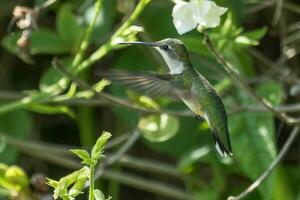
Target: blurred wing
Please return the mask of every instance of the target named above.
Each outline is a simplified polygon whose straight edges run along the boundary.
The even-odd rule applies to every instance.
[[[177,96],[175,90],[181,89],[181,87],[178,81],[176,81],[176,76],[169,74],[137,74],[115,73],[98,73],[100,76],[108,79],[112,81],[117,81],[124,85],[125,86],[134,90],[153,96],[171,96],[175,98],[177,98]]]

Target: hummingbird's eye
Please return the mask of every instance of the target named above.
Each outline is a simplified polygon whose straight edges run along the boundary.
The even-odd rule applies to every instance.
[[[161,44],[160,49],[165,50],[169,50],[169,46],[167,45],[162,45]]]

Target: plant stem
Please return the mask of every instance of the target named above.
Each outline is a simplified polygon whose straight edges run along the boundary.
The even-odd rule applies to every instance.
[[[42,92],[40,93],[36,93],[32,95],[25,97],[20,100],[16,101],[1,105],[0,108],[0,115],[10,111],[16,110],[25,106],[29,104],[37,101],[44,100],[50,97],[50,95],[46,93]]]
[[[136,19],[140,15],[144,8],[151,0],[140,0],[136,8],[129,18],[127,19],[115,33],[110,40],[103,45],[97,50],[88,58],[82,62],[75,68],[74,73],[78,74],[105,56],[107,53],[115,48],[112,42],[112,38],[121,36],[132,24]],[[0,108],[0,114],[12,111],[13,110],[22,108],[26,105],[30,103],[39,103],[45,100],[54,96],[51,92],[47,93],[41,92],[36,95],[39,97],[32,97],[32,95],[25,97],[21,100],[1,105]],[[90,38],[92,31],[94,29],[93,25],[96,21],[96,17],[94,22],[92,22],[85,35],[80,49],[78,53],[75,57],[74,64],[79,63],[83,56],[84,51],[87,47],[88,42]],[[60,93],[64,90],[58,90],[58,89],[53,92]],[[97,8],[101,9],[101,4],[98,4],[94,6],[98,7]],[[65,84],[69,83],[69,81],[65,81]],[[97,2],[102,2],[102,0],[98,0]],[[67,79],[64,76],[63,79]],[[58,81],[59,82],[62,80]]]
[[[94,165],[90,165],[90,176],[89,181],[90,179],[89,183],[90,181],[89,188],[89,200],[94,200]]]
[[[100,59],[110,51],[114,49],[115,47],[112,43],[113,40],[118,37],[122,35],[133,23],[141,13],[145,7],[151,0],[140,0],[138,4],[133,12],[130,16],[121,26],[118,30],[114,33],[109,41],[103,45],[96,51],[87,59],[80,64],[76,70],[76,72],[80,72],[84,70],[88,67],[93,64]]]
[[[94,7],[95,7],[95,13],[89,26],[86,31],[83,39],[81,43],[80,48],[75,57],[73,61],[72,65],[74,68],[77,67],[82,60],[84,56],[84,53],[88,46],[90,41],[91,36],[95,27],[98,17],[102,8],[103,0],[97,0]]]
[[[79,130],[80,142],[81,146],[85,148],[89,148],[92,146],[95,139],[94,132],[95,134],[95,125],[93,115],[93,109],[92,109],[89,107],[84,106],[80,106],[78,110],[77,117],[77,121]]]

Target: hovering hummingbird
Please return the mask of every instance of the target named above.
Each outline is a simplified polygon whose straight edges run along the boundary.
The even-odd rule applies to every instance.
[[[109,79],[118,81],[129,87],[145,92],[149,94],[158,95],[172,96],[182,100],[185,104],[195,115],[196,119],[204,118],[209,124],[214,141],[216,149],[221,156],[225,157],[233,155],[230,142],[227,121],[227,115],[222,101],[211,84],[194,68],[189,59],[188,53],[182,41],[172,38],[168,38],[157,42],[124,42],[119,44],[125,44],[144,45],[154,47],[161,54],[169,69],[169,74],[134,74],[130,75],[126,74],[119,74],[107,75]]]

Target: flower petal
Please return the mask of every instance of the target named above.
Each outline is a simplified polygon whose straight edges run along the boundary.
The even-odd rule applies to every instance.
[[[211,4],[211,8],[216,14],[220,16],[224,14],[228,9],[224,7],[219,7],[221,6],[216,5],[216,3],[212,1]]]
[[[191,3],[183,2],[178,4],[177,4],[174,6],[172,14],[173,18],[173,23],[178,33],[181,35],[193,29],[197,26],[197,21],[194,15],[193,6]]]
[[[210,9],[207,14],[203,17],[203,21],[199,22],[199,25],[203,26],[207,28],[213,28],[219,26],[221,20],[220,17],[222,15],[227,11],[227,8],[217,6],[214,1],[210,1],[211,5]]]
[[[193,9],[194,14],[196,15],[198,19],[201,18],[201,17],[206,15],[209,11],[211,6],[211,2],[206,0],[191,0],[191,4]]]

